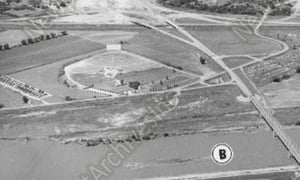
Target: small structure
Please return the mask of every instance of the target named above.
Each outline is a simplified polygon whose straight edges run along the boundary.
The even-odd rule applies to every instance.
[[[122,47],[121,48],[121,44],[110,44],[106,45],[106,50],[109,51],[121,51]]]

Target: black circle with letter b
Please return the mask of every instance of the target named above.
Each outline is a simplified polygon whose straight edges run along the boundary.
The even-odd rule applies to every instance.
[[[233,157],[233,151],[231,147],[229,145],[225,144],[217,144],[217,145],[213,147],[212,152],[212,158],[214,162],[218,164],[223,165],[230,163]]]

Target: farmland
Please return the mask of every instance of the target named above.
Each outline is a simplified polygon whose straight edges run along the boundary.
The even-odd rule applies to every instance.
[[[83,54],[104,48],[104,46],[98,43],[94,43],[77,37],[66,36],[62,37],[56,39],[44,41],[38,43],[11,49],[6,51],[0,52],[0,74],[9,74],[20,71],[32,68],[51,63]]]
[[[219,27],[217,28],[208,26],[198,30],[195,30],[187,28],[187,30],[193,34],[197,38],[213,51],[217,54],[222,55],[266,55],[272,52],[279,51],[281,49],[280,45],[270,41],[260,38],[253,34],[249,34],[242,31],[237,28],[233,27]]]

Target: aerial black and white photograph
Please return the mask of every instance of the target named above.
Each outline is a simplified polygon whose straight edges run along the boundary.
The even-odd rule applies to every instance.
[[[300,0],[0,0],[0,180],[300,180]]]

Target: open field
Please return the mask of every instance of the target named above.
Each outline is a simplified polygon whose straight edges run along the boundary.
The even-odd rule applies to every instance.
[[[121,155],[126,157],[119,167],[114,168],[109,177],[103,178],[108,180],[123,179],[132,179],[149,178],[173,176],[184,176],[190,174],[195,174],[219,172],[223,172],[235,170],[242,170],[294,165],[295,163],[288,158],[286,150],[280,144],[280,142],[273,137],[271,132],[262,132],[255,134],[245,134],[241,133],[210,135],[199,135],[171,137],[142,143],[131,143],[133,150],[129,149],[129,145],[123,144],[124,147],[131,151],[128,153],[119,148]],[[103,145],[87,148],[77,144],[68,144],[66,145],[55,142],[44,140],[34,140],[29,142],[17,141],[0,141],[0,156],[1,160],[0,165],[0,179],[22,179],[26,180],[37,179],[50,180],[62,178],[65,180],[73,180],[77,178],[81,175],[87,175],[92,178],[87,166],[92,165],[98,165],[102,160],[107,159],[108,153],[113,153],[115,160],[122,159],[111,147]],[[225,142],[232,146],[234,153],[234,158],[232,162],[225,166],[221,166],[214,163],[210,157],[211,149],[215,144]],[[96,166],[105,172],[102,166]],[[114,143],[113,147],[118,146]]]
[[[65,36],[56,39],[44,41],[30,45],[12,49],[7,51],[0,52],[0,74],[9,74],[20,71],[39,66],[46,64],[52,63],[58,61],[76,56],[87,53],[104,48],[104,46],[100,44],[89,41],[76,37]]]
[[[129,31],[104,31],[106,32],[100,31],[69,31],[70,35],[81,37],[81,38],[96,42],[103,44],[119,44],[121,41],[126,42],[129,40],[139,32]]]
[[[21,81],[43,90],[49,93],[54,96],[44,99],[48,102],[62,102],[66,100],[66,96],[70,96],[72,98],[80,99],[84,99],[96,97],[101,97],[104,95],[97,93],[93,93],[80,90],[75,88],[69,87],[63,84],[64,78],[60,73],[65,65],[71,62],[81,60],[89,57],[99,53],[101,51],[95,51],[97,52],[92,52],[81,56],[77,56],[72,58],[63,60],[42,66],[30,69],[20,72],[12,74],[11,76]]]
[[[65,105],[57,105],[24,109],[5,111],[0,112],[0,136],[5,137],[25,137],[54,136],[58,138],[67,139],[70,137],[77,138],[106,137],[114,139],[117,131],[118,136],[125,136],[130,135],[135,128],[137,123],[144,124],[150,128],[152,133],[161,136],[166,133],[172,135],[210,131],[217,131],[220,129],[242,129],[263,127],[265,126],[264,121],[257,116],[251,104],[247,104],[238,102],[236,97],[242,94],[236,86],[222,86],[202,89],[187,90],[176,96],[176,92],[153,95],[146,95],[97,100],[82,102],[76,102]],[[158,121],[158,125],[153,128],[152,121]],[[162,116],[159,121],[158,116]],[[179,102],[177,106],[175,102]]]
[[[230,27],[205,27],[195,30],[187,28],[186,29],[218,55],[258,55],[262,54],[266,55],[272,52],[276,52],[281,49],[280,45],[270,41],[265,40],[254,35],[246,33],[241,30],[238,30],[238,28]]]
[[[228,67],[230,68],[234,68],[250,62],[254,60],[253,59],[246,57],[225,57],[227,58],[223,58],[223,60]]]
[[[204,54],[197,49],[180,41],[154,31],[148,30],[141,33],[130,40],[129,43],[124,45],[124,49],[150,58],[158,61],[162,63],[168,63],[172,65],[172,66],[181,67],[184,71],[188,71],[196,74],[203,75],[207,75],[223,71],[223,69],[216,64],[211,60],[207,57],[208,64],[204,66],[199,62],[199,56]]]
[[[279,121],[282,125],[291,126],[297,125],[298,126],[300,122],[300,115],[299,110],[300,112],[300,107],[284,107],[286,108],[281,108],[275,109],[275,116]]]
[[[268,84],[260,89],[260,90],[265,97],[267,101],[272,108],[291,107],[293,107],[300,106],[300,75],[298,74],[286,80],[282,80],[281,82],[277,83],[272,83]]]

